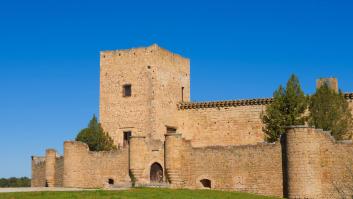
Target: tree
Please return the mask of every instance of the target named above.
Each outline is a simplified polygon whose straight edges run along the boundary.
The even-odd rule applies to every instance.
[[[347,139],[351,138],[352,120],[352,115],[350,110],[349,105],[341,91],[337,92],[329,87],[327,84],[323,84],[320,88],[317,89],[315,94],[310,98],[310,102],[309,109],[310,113],[309,118],[309,124],[317,128],[321,128],[327,131],[331,131],[331,135],[338,140]]]
[[[286,89],[281,86],[274,92],[273,97],[273,102],[269,105],[268,105],[264,115],[262,115],[262,120],[265,125],[263,129],[266,135],[265,139],[269,142],[273,142],[277,141],[281,134],[285,132],[285,128],[292,125],[305,125],[305,120],[304,113],[307,108],[307,98],[301,88],[298,78],[293,74],[287,82]]]
[[[22,177],[18,178],[14,177],[12,177],[7,179],[5,178],[0,178],[0,187],[30,187],[31,185],[31,179],[30,179],[26,177]]]
[[[100,122],[99,124],[95,115],[94,115],[92,119],[90,121],[87,128],[82,129],[79,133],[76,138],[76,141],[80,141],[86,143],[88,146],[90,151],[108,151],[116,149],[116,147],[113,142],[112,138],[108,135],[108,133],[103,131],[103,127],[102,129]]]

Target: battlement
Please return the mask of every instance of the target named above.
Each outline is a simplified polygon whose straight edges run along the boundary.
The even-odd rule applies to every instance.
[[[45,163],[45,156],[33,156],[31,157],[32,161],[32,164],[36,165],[40,165]]]
[[[178,54],[161,47],[156,44],[146,47],[141,47],[125,49],[111,50],[106,50],[100,51],[101,60],[102,59],[108,59],[116,57],[123,57],[127,56],[131,58],[133,58],[133,56],[137,57],[144,56],[148,56],[154,53],[157,53],[165,59],[179,60],[183,60],[189,62],[189,59]]]
[[[60,187],[64,184],[62,184],[63,180],[63,173],[64,167],[63,169],[64,161],[64,156],[60,156],[56,151],[55,149],[47,149],[46,151],[46,155],[44,156],[32,156],[32,175],[31,186],[34,187],[53,187],[57,186]]]
[[[162,48],[157,45],[158,44],[152,44],[152,45],[145,47],[140,47],[124,49],[108,50],[103,50],[100,52],[104,54],[107,53],[125,53],[123,52],[128,53],[132,53],[138,51],[148,51],[148,50],[152,51],[157,49],[160,48]]]

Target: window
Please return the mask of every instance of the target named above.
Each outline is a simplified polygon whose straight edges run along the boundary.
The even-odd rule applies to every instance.
[[[167,133],[176,133],[176,128],[171,127],[167,127]]]
[[[124,147],[129,145],[129,139],[131,136],[131,131],[127,131],[123,132],[123,145]]]
[[[181,88],[182,102],[184,101],[184,87]]]
[[[125,84],[123,87],[123,96],[126,97],[130,97],[132,93],[131,84]]]

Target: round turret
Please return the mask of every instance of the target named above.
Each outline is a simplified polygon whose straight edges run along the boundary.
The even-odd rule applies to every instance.
[[[56,155],[56,151],[53,149],[47,149],[46,151],[45,164],[45,168],[46,186],[49,187],[54,187],[55,185],[55,167]]]
[[[321,193],[320,162],[320,146],[319,139],[317,133],[315,129],[303,126],[296,126],[288,129],[286,135],[285,139],[286,165],[287,183],[285,182],[287,185],[288,198],[320,198]]]
[[[173,133],[167,133],[165,136],[165,158],[166,170],[167,178],[172,187],[178,187],[182,184],[181,175],[181,166],[182,162],[181,158],[182,140],[181,134]]]
[[[129,150],[129,160],[130,164],[129,168],[131,173],[130,174],[131,180],[136,182],[139,183],[143,182],[143,174],[145,163],[145,154],[147,151],[146,147],[145,138],[144,136],[132,136],[130,137]]]

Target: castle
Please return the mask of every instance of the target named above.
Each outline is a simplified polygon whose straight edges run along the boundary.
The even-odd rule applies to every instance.
[[[145,48],[138,48],[126,50],[104,51],[100,53],[100,121],[105,131],[109,132],[119,150],[104,152],[91,152],[85,143],[73,141],[64,141],[64,156],[59,156],[54,149],[47,149],[44,157],[32,156],[32,186],[97,188],[109,186],[128,186],[133,182],[137,185],[163,185],[173,188],[206,188],[246,192],[292,198],[335,198],[335,183],[346,183],[348,172],[347,167],[348,159],[353,159],[353,146],[351,141],[335,141],[328,133],[321,130],[302,126],[289,127],[281,142],[271,143],[264,142],[263,124],[260,117],[267,105],[271,103],[272,98],[207,102],[190,102],[190,64],[189,60],[155,45]],[[353,93],[346,93],[345,98],[353,108]],[[331,78],[332,85],[337,87],[337,82]]]

